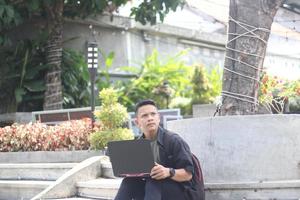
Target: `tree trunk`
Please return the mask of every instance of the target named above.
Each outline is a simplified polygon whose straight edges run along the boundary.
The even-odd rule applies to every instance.
[[[63,0],[55,0],[52,5],[47,4],[45,6],[47,13],[48,26],[49,34],[46,46],[46,60],[49,67],[48,71],[46,75],[46,89],[44,97],[44,102],[43,109],[45,110],[62,109],[63,101],[62,89],[61,72],[62,47],[62,40],[63,18],[63,7],[64,3]]]
[[[256,0],[252,1],[246,0],[230,0],[228,38],[224,68],[223,79],[223,90],[222,88],[223,105],[221,109],[221,115],[237,115],[256,114],[258,103],[258,94],[260,74],[263,69],[263,63],[271,27],[274,17],[278,9],[284,0]]]

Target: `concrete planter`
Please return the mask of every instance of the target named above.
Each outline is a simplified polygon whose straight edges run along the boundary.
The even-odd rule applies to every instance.
[[[52,151],[20,152],[0,152],[0,163],[49,163],[70,162],[80,162],[88,158],[95,156],[99,156],[104,155],[104,151],[98,150],[100,151],[81,150],[79,151]]]
[[[0,127],[1,127],[5,126],[10,125],[16,122],[19,123],[28,123],[32,120],[32,116],[31,112],[17,112],[15,113],[8,113],[0,114]]]
[[[212,104],[195,104],[192,109],[193,111],[193,117],[197,118],[200,117],[212,117],[214,114],[216,110],[216,105]]]
[[[169,129],[180,134],[190,146],[192,151],[198,156],[202,165],[207,192],[207,200],[264,199],[300,199],[300,175],[299,171],[300,161],[300,136],[299,132],[300,128],[300,115],[261,115],[239,116],[228,116],[205,118],[195,118],[168,122]]]

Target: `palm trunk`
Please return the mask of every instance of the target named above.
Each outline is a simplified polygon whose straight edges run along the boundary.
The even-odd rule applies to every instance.
[[[62,89],[61,72],[62,47],[62,40],[63,18],[63,0],[56,0],[53,6],[46,7],[48,20],[49,35],[48,40],[46,46],[46,58],[49,69],[46,75],[46,89],[44,97],[44,104],[43,106],[44,110],[62,109],[63,101]]]
[[[224,67],[223,82],[223,89],[222,93],[223,99],[223,105],[221,111],[221,115],[240,115],[253,114],[257,111],[259,82],[261,72],[263,68],[263,63],[271,27],[275,15],[279,7],[284,0],[256,0],[252,1],[246,0],[230,0],[230,12],[228,34],[228,40]]]

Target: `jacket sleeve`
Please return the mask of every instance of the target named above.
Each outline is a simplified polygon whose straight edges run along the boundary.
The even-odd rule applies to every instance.
[[[172,139],[173,143],[172,154],[173,159],[172,159],[176,169],[184,168],[187,171],[192,173],[192,174],[194,173],[194,169],[193,165],[192,156],[190,149],[188,145],[179,135],[175,134],[173,136],[174,138]]]

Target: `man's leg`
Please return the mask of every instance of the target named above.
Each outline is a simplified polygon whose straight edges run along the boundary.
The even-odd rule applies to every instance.
[[[151,178],[147,178],[149,179],[146,179],[145,192],[145,196],[144,200],[161,200],[162,194],[161,186],[162,182]]]
[[[145,181],[140,178],[133,178],[129,177],[131,178],[124,178],[121,184],[117,194],[115,198],[115,200],[133,200],[131,199],[138,200],[142,200],[144,199],[145,191]]]
[[[185,199],[184,195],[183,188],[179,183],[169,179],[164,179],[162,183],[162,193],[161,191],[162,196],[162,200],[183,200]]]

